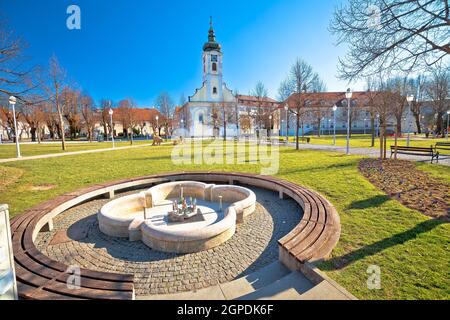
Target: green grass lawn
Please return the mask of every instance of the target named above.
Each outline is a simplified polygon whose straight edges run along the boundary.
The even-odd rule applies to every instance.
[[[372,185],[359,173],[357,166],[360,156],[347,156],[336,153],[304,150],[296,151],[291,148],[281,148],[279,177],[310,187],[324,195],[336,206],[341,218],[342,230],[340,241],[328,261],[318,264],[322,270],[360,299],[450,299],[450,268],[450,225],[437,220],[433,220],[390,199]],[[236,171],[259,173],[259,165],[254,163],[215,165],[190,165],[174,166],[171,161],[172,146],[162,146],[120,150],[105,153],[87,154],[9,163],[1,166],[0,176],[17,176],[0,187],[0,203],[9,203],[12,217],[32,206],[61,194],[89,185],[111,180],[181,170],[203,170]],[[367,269],[371,264],[381,267],[381,290],[368,290],[366,283],[368,278]],[[450,181],[450,168],[436,165],[420,164],[419,168]],[[36,188],[40,186],[49,186],[47,190]]]
[[[422,137],[411,135],[411,139],[410,146],[419,147],[429,147],[436,144],[436,142],[448,142],[445,138],[434,139],[430,138],[426,139]],[[350,140],[350,147],[356,147],[371,148],[371,135],[353,134]],[[333,145],[333,136],[323,135],[321,137],[313,136],[307,136],[311,139],[310,144],[329,145]],[[346,135],[336,135],[336,146],[346,146]],[[406,146],[406,136],[398,139],[398,145]],[[394,138],[389,137],[387,140],[388,149],[392,145],[394,145]],[[379,139],[375,139],[375,148],[379,148]],[[290,137],[289,140],[293,142],[295,141],[295,137]]]
[[[50,154],[59,153],[79,151],[112,148],[112,142],[100,142],[102,143],[94,142],[90,143],[79,142],[75,143],[73,142],[67,141],[67,150],[63,151],[61,147],[61,143],[53,143],[31,144],[28,143],[20,145],[21,155],[24,156],[30,156]],[[9,143],[7,144],[0,144],[0,159],[12,158],[16,158],[16,148],[15,144]],[[116,147],[121,147],[128,146],[131,144],[127,141],[118,141],[115,143]],[[148,140],[145,141],[139,140],[133,142],[133,145],[147,144],[152,142]]]

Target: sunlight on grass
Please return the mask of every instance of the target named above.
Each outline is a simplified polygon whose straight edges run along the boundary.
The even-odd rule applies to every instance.
[[[328,261],[318,264],[327,274],[360,299],[450,299],[448,289],[449,285],[448,268],[450,261],[448,248],[450,241],[450,224],[430,219],[418,212],[407,208],[380,192],[359,173],[357,166],[361,156],[347,156],[337,153],[305,150],[299,151],[282,147],[280,151],[280,170],[277,176],[311,188],[321,193],[335,205],[340,215],[342,230],[340,241]],[[117,179],[184,170],[209,170],[259,173],[261,167],[256,163],[212,165],[196,164],[176,166],[171,161],[172,146],[162,146],[112,151],[105,153],[87,154],[4,164],[1,168],[13,168],[23,171],[22,177],[0,192],[0,203],[10,204],[12,216],[48,199],[93,184]],[[382,290],[368,290],[366,283],[368,276],[366,269],[373,264],[381,267]],[[420,163],[417,167],[450,181],[449,167]],[[27,186],[50,185],[55,187],[48,190],[33,190]]]

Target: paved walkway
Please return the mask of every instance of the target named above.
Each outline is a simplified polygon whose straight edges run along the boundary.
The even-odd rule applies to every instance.
[[[112,151],[123,150],[127,149],[138,148],[147,146],[151,146],[151,144],[142,144],[140,145],[111,148],[88,150],[86,150],[69,152],[49,154],[31,156],[27,156],[19,158],[14,158],[0,159],[0,163],[3,163],[21,161],[39,159],[58,157],[73,155],[83,154],[90,153],[94,153]]]
[[[343,153],[346,153],[346,147],[328,145],[306,144],[300,144],[300,149],[322,150],[327,151],[331,151]],[[350,154],[354,154],[367,156],[372,157],[379,157],[379,148],[354,148],[350,147]],[[429,163],[430,161],[429,157],[408,155],[399,154],[397,158],[402,159],[414,161]],[[439,158],[439,164],[442,165],[450,166],[450,155],[441,155]],[[295,143],[289,143],[289,146],[295,147]],[[390,155],[390,151],[388,151],[387,154],[388,158]]]

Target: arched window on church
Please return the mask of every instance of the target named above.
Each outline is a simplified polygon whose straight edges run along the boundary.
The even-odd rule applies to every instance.
[[[200,114],[198,120],[199,118],[199,122],[203,124],[203,120],[204,120],[203,118],[203,114]]]
[[[217,94],[217,88],[215,87],[213,87],[213,94]]]
[[[217,63],[213,62],[215,63],[212,63],[212,71],[217,71]]]

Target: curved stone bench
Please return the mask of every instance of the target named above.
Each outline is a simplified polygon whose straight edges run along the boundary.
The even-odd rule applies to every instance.
[[[37,206],[12,219],[11,223],[12,239],[19,296],[28,299],[134,299],[133,275],[116,274],[101,272],[80,268],[81,284],[79,289],[67,289],[66,281],[72,274],[67,272],[68,266],[63,263],[50,259],[39,251],[34,244],[35,239],[39,231],[44,228],[52,228],[52,218],[68,209],[86,201],[101,196],[113,197],[115,192],[131,188],[145,188],[165,182],[173,182],[179,180],[195,180],[212,183],[238,183],[266,189],[279,192],[280,197],[289,196],[303,208],[303,216],[298,225],[289,233],[279,241],[280,260],[289,268],[304,271],[303,266],[305,262],[319,260],[329,255],[339,239],[340,231],[340,220],[335,208],[323,197],[317,193],[288,181],[272,177],[241,173],[215,172],[184,172],[148,176],[105,183],[92,186],[60,196]]]

